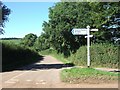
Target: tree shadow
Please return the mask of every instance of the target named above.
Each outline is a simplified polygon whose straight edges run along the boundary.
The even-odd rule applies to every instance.
[[[25,67],[19,68],[16,70],[29,70],[33,71],[42,70],[55,69],[59,69],[63,68],[72,67],[75,65],[71,63],[61,64],[38,64],[34,63],[36,64],[32,64]]]
[[[12,72],[10,71],[21,70],[19,69],[23,70],[20,68],[22,68],[33,65],[36,63],[41,62],[43,60],[43,56],[40,56],[35,59],[33,60],[35,61],[30,62],[26,62],[23,64],[22,62],[22,65],[20,61],[20,65],[18,61],[18,63],[15,63],[10,65],[4,66],[6,67],[1,69],[3,70],[0,72]],[[3,64],[2,67],[4,67]],[[19,65],[14,65],[17,64]]]
[[[113,71],[108,71],[111,72],[120,72],[120,70],[111,70]]]

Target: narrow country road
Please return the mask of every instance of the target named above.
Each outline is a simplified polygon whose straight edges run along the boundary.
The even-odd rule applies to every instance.
[[[118,88],[118,84],[117,83],[101,84],[83,84],[85,83],[77,84],[69,84],[61,82],[60,77],[60,71],[65,68],[68,68],[69,70],[70,67],[57,60],[51,56],[44,56],[42,61],[20,68],[13,71],[5,72],[1,73],[2,75],[2,88]]]

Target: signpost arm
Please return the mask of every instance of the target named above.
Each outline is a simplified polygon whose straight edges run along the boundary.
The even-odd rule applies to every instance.
[[[87,66],[90,67],[90,36],[89,38],[90,34],[90,26],[87,26]]]
[[[88,25],[86,30],[85,28],[79,29],[74,29],[71,31],[73,35],[86,35],[86,34],[88,35],[84,37],[87,38],[87,65],[89,69],[90,65],[90,37],[93,37],[93,35],[90,35],[90,31],[98,31],[98,29],[90,29],[90,26]]]

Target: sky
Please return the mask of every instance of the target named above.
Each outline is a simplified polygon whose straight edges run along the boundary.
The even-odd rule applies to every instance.
[[[38,35],[36,36],[40,36],[40,35],[42,31],[42,25],[44,21],[48,21],[49,19],[48,14],[49,16],[49,7],[50,7],[54,6],[56,2],[4,2],[5,5],[12,10],[11,14],[9,16],[9,21],[5,23],[5,29],[4,27],[5,32],[4,35],[0,35],[0,38],[6,38],[13,37],[22,38],[27,34],[32,33]]]

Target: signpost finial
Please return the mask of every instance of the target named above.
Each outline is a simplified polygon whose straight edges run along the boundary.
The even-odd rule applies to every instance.
[[[91,26],[87,25],[87,29],[90,29],[90,27]]]

